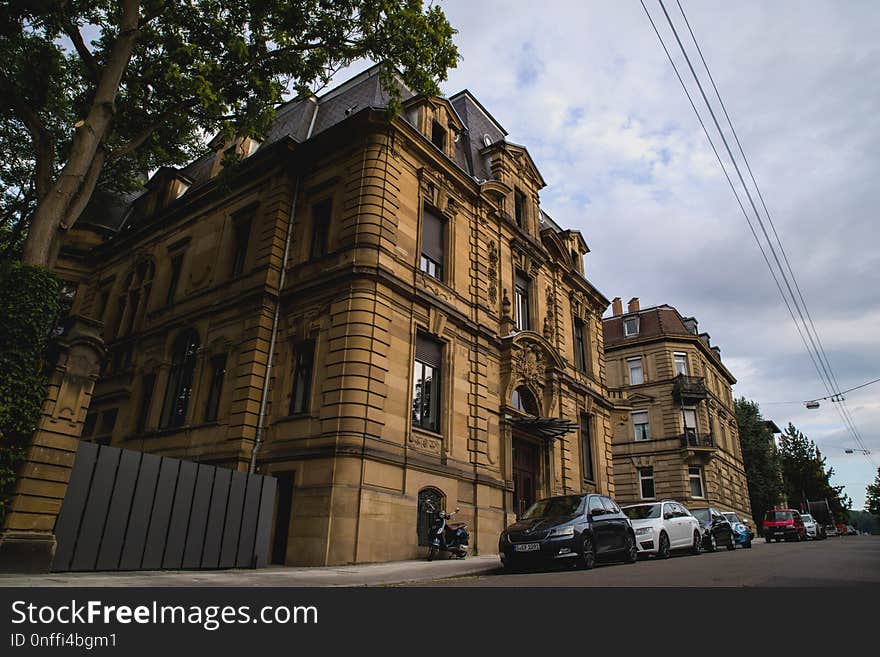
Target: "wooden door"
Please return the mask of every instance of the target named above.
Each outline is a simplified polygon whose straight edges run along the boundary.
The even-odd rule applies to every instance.
[[[514,511],[518,517],[523,514],[536,500],[537,481],[539,461],[539,451],[537,446],[523,440],[514,439],[513,444],[513,468],[514,490]]]

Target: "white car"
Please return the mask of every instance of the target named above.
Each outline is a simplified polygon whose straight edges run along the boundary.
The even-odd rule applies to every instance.
[[[673,500],[663,500],[656,502],[647,502],[625,506],[621,509],[629,519],[634,530],[639,553],[655,555],[659,558],[667,558],[672,550],[688,549],[695,554],[699,554],[701,550],[701,531],[699,522],[690,513],[685,506]]]
[[[820,527],[819,523],[809,514],[800,514],[805,527],[807,539],[811,539],[815,540],[823,537],[824,532]]]

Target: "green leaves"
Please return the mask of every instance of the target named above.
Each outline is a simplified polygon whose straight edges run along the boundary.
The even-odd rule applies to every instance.
[[[261,138],[271,123],[275,106],[286,96],[325,85],[335,71],[360,58],[385,63],[388,72],[398,69],[407,85],[418,93],[434,93],[458,59],[453,29],[438,6],[423,6],[421,0],[187,0],[173,2],[142,0],[136,42],[116,94],[112,125],[101,141],[110,163],[99,180],[98,189],[131,190],[139,184],[144,173],[164,165],[183,165],[204,147],[204,137],[225,129]],[[53,142],[47,169],[56,178],[75,137],[72,125],[87,113],[95,95],[97,73],[109,65],[120,30],[118,2],[71,0],[65,3],[15,3],[0,22],[3,91],[35,108],[40,124],[51,131]],[[0,148],[5,153],[18,148],[20,155],[15,171],[0,165],[0,186],[14,192],[28,189],[46,153],[37,152],[34,126],[0,94],[0,119],[11,122],[13,130],[0,130]],[[4,209],[29,216],[38,201],[33,193],[23,201],[8,194],[0,198],[0,236]],[[76,217],[64,218],[69,225]]]
[[[46,379],[41,366],[50,332],[58,316],[60,285],[54,275],[46,269],[23,266],[14,262],[0,265],[0,351],[0,466],[0,526],[5,512],[5,504],[14,482],[15,469],[22,459],[36,425],[46,390]]]

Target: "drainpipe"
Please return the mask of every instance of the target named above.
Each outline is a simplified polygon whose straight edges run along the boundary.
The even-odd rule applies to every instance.
[[[295,179],[293,195],[285,240],[285,245],[278,287],[276,307],[274,312],[266,370],[263,385],[254,445],[252,449],[248,471],[251,474],[255,473],[258,453],[263,441],[265,418],[268,399],[268,390],[273,365],[274,353],[280,316],[281,298],[284,287],[289,256],[293,225],[296,211],[300,181],[298,174]]]

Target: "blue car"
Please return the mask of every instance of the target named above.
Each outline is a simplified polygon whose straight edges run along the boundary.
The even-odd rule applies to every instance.
[[[722,512],[730,523],[733,530],[734,541],[736,545],[740,545],[745,548],[751,548],[753,536],[744,522],[733,512]]]

